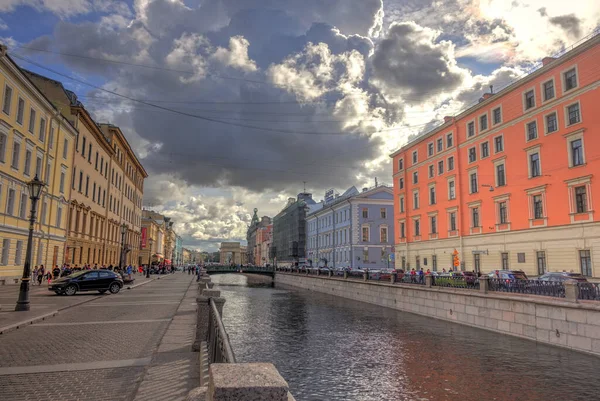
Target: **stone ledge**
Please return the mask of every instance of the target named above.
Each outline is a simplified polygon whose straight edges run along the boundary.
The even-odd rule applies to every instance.
[[[267,363],[246,363],[242,364],[211,364],[209,369],[210,375],[207,401],[288,401],[289,388],[287,383],[279,373],[273,364]]]

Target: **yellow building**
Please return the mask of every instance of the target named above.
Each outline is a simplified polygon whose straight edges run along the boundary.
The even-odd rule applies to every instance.
[[[162,221],[157,221],[148,215],[147,211],[143,209],[142,216],[142,232],[145,231],[146,241],[142,243],[140,254],[143,266],[153,262],[160,262],[165,256],[161,253],[164,245],[164,235]]]
[[[0,277],[21,277],[26,252],[30,204],[27,183],[36,176],[47,184],[38,204],[32,253],[32,266],[44,264],[48,267],[62,263],[67,235],[68,200],[70,196],[69,178],[72,174],[74,145],[77,137],[77,130],[33,84],[6,52],[6,47],[0,45],[0,87],[2,91],[0,121]]]
[[[185,264],[186,265],[191,263],[191,252],[189,249],[185,248],[182,249],[182,254],[183,264]]]

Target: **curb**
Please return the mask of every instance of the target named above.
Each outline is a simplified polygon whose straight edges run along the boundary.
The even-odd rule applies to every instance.
[[[53,317],[60,312],[56,310],[40,316],[34,317],[24,321],[0,328],[0,334],[2,334],[19,329],[21,327],[33,324],[37,322],[45,320],[46,318]]]

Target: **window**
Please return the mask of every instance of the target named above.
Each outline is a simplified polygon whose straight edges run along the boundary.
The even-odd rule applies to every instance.
[[[362,208],[362,217],[364,218],[368,218],[368,208]]]
[[[404,179],[402,178],[400,178],[398,182],[399,182],[399,189],[403,189],[404,187]]]
[[[436,203],[436,194],[435,187],[430,187],[430,197],[429,195],[430,201],[430,205],[435,205]]]
[[[79,181],[78,190],[81,194],[82,192],[83,175],[83,171],[80,171],[79,176]]]
[[[437,234],[437,218],[436,216],[432,216],[431,218],[430,216],[430,222],[431,234]]]
[[[469,158],[469,163],[475,162],[476,160],[476,149],[475,147],[471,147],[470,149],[469,147],[468,160]]]
[[[552,80],[545,82],[543,85],[544,101],[547,101],[554,98],[555,97],[554,82]]]
[[[592,275],[591,255],[589,250],[580,250],[579,253],[580,263],[581,273],[582,275],[591,277]]]
[[[36,116],[36,112],[33,108],[29,110],[31,111],[30,112],[29,125],[28,129],[30,133],[34,134],[35,124]]]
[[[86,137],[84,136],[82,140],[82,144],[81,153],[82,157],[86,158],[85,157],[86,145],[87,140],[86,142]]]
[[[417,219],[415,220],[414,221],[414,226],[415,236],[420,236],[420,221],[421,220]]]
[[[387,243],[388,241],[388,231],[387,227],[380,227],[380,242],[383,243]]]
[[[454,157],[452,156],[448,158],[448,171],[450,171],[454,170]]]
[[[362,228],[362,241],[365,242],[369,242],[369,227],[367,226],[363,227]]]
[[[24,111],[25,103],[23,99],[19,97],[18,102],[18,106],[17,111],[16,120],[19,125],[23,125],[24,115]]]
[[[39,139],[42,143],[43,142],[45,141],[46,125],[46,120],[42,118],[40,120],[39,135]]]
[[[500,107],[496,107],[492,112],[493,118],[493,124],[496,125],[500,124],[502,121],[502,111]]]
[[[41,176],[42,166],[42,158],[41,156],[37,156],[36,161],[36,169],[35,176],[36,176],[41,179],[42,175]]]
[[[69,145],[69,141],[66,139],[64,140],[63,149],[63,153],[62,155],[63,159],[67,159]]]
[[[402,222],[400,224],[400,238],[405,238],[405,224],[406,223]]]
[[[576,139],[570,142],[571,154],[571,162],[572,166],[577,166],[582,165],[584,164],[583,145],[582,139]]]
[[[417,151],[413,151],[412,156],[412,163],[415,164],[418,162],[418,155]]]
[[[95,159],[95,169],[98,170],[98,164],[99,156],[98,152],[96,152]]]
[[[488,126],[488,118],[487,114],[480,116],[479,119],[480,131],[482,131],[487,130]]]
[[[502,252],[501,255],[501,261],[502,269],[504,270],[508,270],[509,268],[509,256],[507,252]]]
[[[419,192],[417,191],[416,190],[413,194],[413,209],[419,209]]]
[[[446,135],[446,147],[449,148],[453,146],[453,135],[454,134],[450,133]]]
[[[541,175],[539,153],[536,152],[529,155],[530,163],[530,177],[537,177]]]
[[[429,143],[428,146],[428,156],[432,156],[434,153],[434,145],[433,143]]]
[[[403,160],[402,158],[398,160],[398,168],[399,170],[403,170],[404,166],[403,168]]]
[[[57,209],[56,222],[56,227],[61,228],[62,226],[62,207],[59,206]]]
[[[86,197],[88,197],[89,193],[89,181],[90,177],[88,176],[86,176],[85,194]]]
[[[451,212],[450,215],[450,221],[449,228],[450,226],[450,231],[456,231],[456,212]]]
[[[91,163],[92,148],[92,144],[90,143],[88,147],[88,162]]]
[[[575,188],[575,194],[576,212],[579,213],[584,213],[588,211],[587,204],[587,194],[586,187],[584,186],[579,186]]]
[[[404,213],[405,211],[404,197],[400,197],[399,199],[399,203],[400,213]]]
[[[10,244],[10,239],[3,239],[2,244],[2,253],[0,263],[3,265],[8,265],[9,252]]]
[[[93,185],[92,194],[92,201],[95,202],[96,198],[96,184],[94,181]]]
[[[11,110],[12,94],[13,93],[12,88],[7,85],[5,87],[3,103],[3,112],[8,115],[10,115]]]
[[[494,138],[495,153],[498,153],[503,151],[503,138],[502,136],[498,136]]]
[[[580,116],[580,110],[579,103],[575,103],[567,107],[568,125],[572,125],[580,122],[581,121]]]
[[[474,207],[471,209],[472,221],[472,227],[478,227],[480,226],[479,221],[479,209],[478,207]]]
[[[416,171],[414,172],[413,173],[413,184],[418,184],[418,172]]]
[[[578,86],[576,69],[574,68],[563,74],[565,89],[565,91],[568,91],[577,87]]]
[[[62,194],[64,194],[64,190],[65,176],[65,172],[63,171],[61,171],[60,177],[59,192]]]
[[[15,258],[15,265],[20,265],[22,261],[23,243],[23,241],[22,240],[18,240],[16,245]]]
[[[438,175],[440,175],[444,173],[444,161],[442,160],[438,162]]]
[[[477,174],[478,173],[474,172],[470,174],[470,187],[471,193],[477,193],[478,191]]]
[[[434,165],[430,165],[429,167],[428,165],[429,178],[433,178],[434,176]]]
[[[474,259],[474,270],[477,274],[478,273],[481,271],[480,260],[480,255],[481,254],[477,253],[473,255]]]
[[[496,165],[496,170],[497,186],[502,186],[506,185],[505,166],[503,162],[502,164],[500,164]]]
[[[437,271],[437,255],[432,255],[432,269],[433,271]]]
[[[525,110],[531,109],[531,108],[535,107],[535,95],[534,90],[530,90],[526,92],[524,96]]]
[[[15,190],[9,188],[7,193],[6,208],[6,214],[10,215],[14,215],[14,210],[15,194]]]
[[[474,136],[475,134],[475,123],[473,122],[469,122],[467,125],[467,130],[468,136],[469,138]]]
[[[24,170],[24,174],[28,176],[30,175],[31,165],[32,152],[31,151],[27,149],[25,155],[25,161]]]
[[[556,112],[551,113],[545,116],[546,126],[546,133],[551,133],[557,131],[558,129],[557,115]]]
[[[40,222],[43,224],[46,224],[47,205],[47,203],[45,200],[42,204],[41,214],[40,218]]]
[[[49,146],[49,149],[53,149],[54,135],[54,127],[51,125],[50,129],[48,142]]]
[[[537,121],[533,121],[526,124],[527,137],[527,141],[530,141],[538,138],[537,130]]]
[[[13,146],[13,150],[11,167],[18,170],[19,169],[20,155],[20,143],[14,141]]]
[[[455,181],[449,181],[448,184],[448,196],[449,200],[454,200],[456,197],[455,185]]]
[[[482,159],[488,157],[489,155],[489,142],[486,141],[481,144],[481,157]]]
[[[381,208],[380,211],[380,216],[382,219],[386,219],[387,217],[387,209],[385,208]]]
[[[438,140],[437,138],[437,152],[441,152],[443,149],[443,138],[439,138]]]
[[[507,224],[508,220],[507,217],[507,205],[505,201],[503,202],[499,202],[498,204],[499,220],[499,224]]]
[[[534,195],[533,198],[534,215],[534,219],[540,219],[544,218],[543,209],[543,204],[542,195]]]
[[[537,251],[536,253],[537,265],[537,269],[538,275],[542,275],[546,273],[546,260],[545,251]]]
[[[27,204],[28,194],[22,191],[20,199],[19,212],[19,217],[24,220],[27,216]]]

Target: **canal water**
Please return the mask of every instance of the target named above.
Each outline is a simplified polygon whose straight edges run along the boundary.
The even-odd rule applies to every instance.
[[[238,362],[272,362],[288,382],[296,401],[331,401],[434,400],[467,401],[512,400],[543,401],[600,400],[600,358],[543,345],[490,332],[331,296],[292,288],[249,287],[245,276],[230,274],[211,276],[226,300],[223,317]]]

